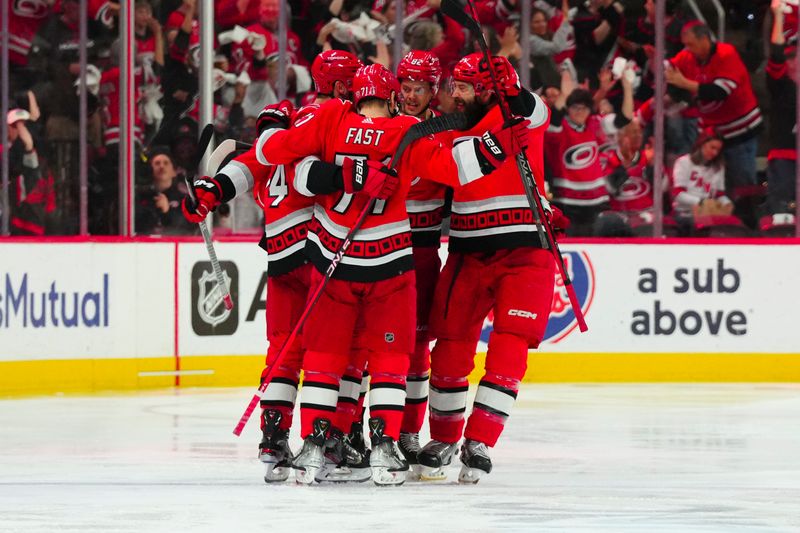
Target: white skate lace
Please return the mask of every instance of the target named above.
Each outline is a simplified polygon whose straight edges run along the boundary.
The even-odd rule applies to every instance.
[[[468,441],[466,447],[469,454],[475,456],[480,456],[488,458],[488,450],[486,444],[481,442],[472,441]]]
[[[419,441],[419,433],[400,433],[400,444],[403,449],[409,451],[413,452],[417,452],[421,449]]]

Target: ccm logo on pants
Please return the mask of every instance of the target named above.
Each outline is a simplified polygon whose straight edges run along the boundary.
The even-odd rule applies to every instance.
[[[523,318],[528,318],[534,320],[537,318],[537,313],[533,313],[525,310],[513,309],[508,310],[508,316],[517,316]]]

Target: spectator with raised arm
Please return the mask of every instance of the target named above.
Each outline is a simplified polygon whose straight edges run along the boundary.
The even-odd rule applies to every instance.
[[[600,69],[611,62],[618,52],[617,39],[624,34],[624,7],[620,2],[613,0],[588,0],[585,5],[580,7],[572,20],[576,38],[576,52],[574,61],[578,74],[578,80],[595,79]]]
[[[55,201],[52,178],[47,179],[43,177],[43,171],[35,146],[33,137],[29,131],[26,122],[31,119],[30,113],[22,109],[11,109],[7,115],[8,137],[7,151],[0,149],[0,158],[9,157],[10,194],[10,230],[12,235],[26,235],[41,236],[45,234],[46,224],[46,216],[55,209]]]
[[[574,58],[576,45],[574,30],[569,20],[569,0],[562,0],[560,10],[545,0],[537,0],[531,13],[530,28],[530,52],[533,68],[531,72],[532,86],[553,85],[559,83],[559,71],[563,61]],[[538,83],[534,82],[534,77],[538,79]]]
[[[599,156],[601,145],[606,143],[599,117],[593,113],[594,103],[590,92],[583,88],[573,89],[574,83],[569,73],[563,70],[561,92],[551,113],[551,121],[545,136],[545,164],[552,179],[553,201],[572,222],[566,233],[571,236],[588,236],[593,234],[593,226],[598,214],[608,207],[609,196]]]

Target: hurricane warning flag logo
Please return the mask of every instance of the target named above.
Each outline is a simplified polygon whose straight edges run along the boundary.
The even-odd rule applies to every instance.
[[[551,310],[543,342],[554,344],[560,341],[577,329],[577,321],[569,300],[564,280],[556,269],[554,292]],[[584,315],[587,316],[593,300],[595,287],[595,274],[590,258],[585,252],[571,252],[563,252],[564,263]],[[487,344],[493,327],[493,314],[490,313],[484,323],[481,335],[481,341]]]

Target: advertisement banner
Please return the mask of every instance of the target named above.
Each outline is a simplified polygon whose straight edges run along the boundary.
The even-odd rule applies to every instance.
[[[261,355],[265,353],[266,254],[252,242],[221,242],[215,244],[236,305],[231,312],[223,308],[202,242],[91,243],[3,244],[0,265],[0,360],[145,357],[208,355]],[[800,262],[800,247],[752,245],[746,243],[705,245],[574,244],[563,246],[566,263],[590,330],[580,334],[561,279],[557,278],[550,320],[540,352],[603,353],[797,353],[794,301],[800,293],[800,281],[788,268]],[[490,314],[484,326],[478,351],[485,351],[493,318]]]
[[[179,353],[183,356],[202,355],[247,355],[266,354],[266,319],[265,315],[267,254],[254,243],[219,242],[214,245],[235,305],[233,311],[226,310],[216,289],[216,282],[204,243],[179,243],[178,248],[178,286],[181,297],[178,311],[180,336],[178,346]]]
[[[800,294],[800,279],[789,272],[790,265],[797,264],[799,248],[795,246],[737,245],[681,245],[593,244],[564,246],[565,261],[589,328],[588,332],[580,333],[570,307],[563,281],[557,277],[552,310],[545,340],[539,350],[545,352],[608,353],[796,353],[800,347],[795,333],[796,321],[793,303]],[[491,327],[491,316],[484,325],[479,351],[485,351]]]
[[[172,354],[174,341],[174,243],[154,243],[144,246],[135,244],[65,243],[32,244],[3,243],[0,264],[0,360],[84,359],[152,357]]]
[[[579,332],[562,279],[557,275],[551,314],[540,352],[608,353],[791,353],[799,350],[793,331],[792,295],[800,295],[800,279],[788,274],[786,267],[800,261],[800,248],[793,246],[733,245],[615,244],[564,245],[562,249],[569,274],[589,327],[588,333]],[[181,355],[233,354],[248,355],[265,353],[266,255],[253,243],[218,243],[217,252],[229,279],[236,307],[232,313],[225,311],[213,289],[212,271],[202,244],[188,243],[179,245]],[[493,320],[491,313],[485,322],[478,351],[485,352]],[[216,304],[216,310],[204,311],[204,303]],[[776,272],[766,275],[764,265],[771,265]],[[445,262],[448,254],[444,245],[439,252]]]

